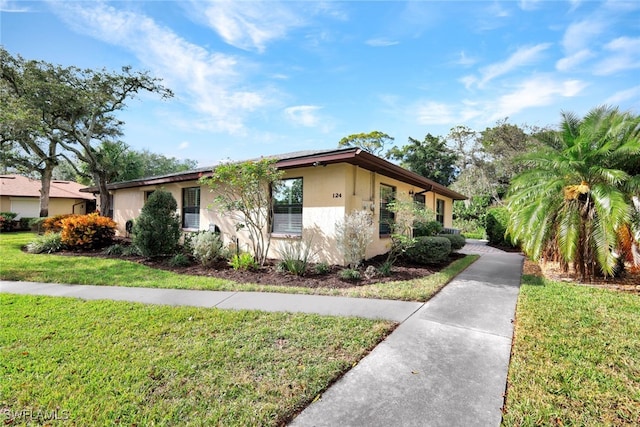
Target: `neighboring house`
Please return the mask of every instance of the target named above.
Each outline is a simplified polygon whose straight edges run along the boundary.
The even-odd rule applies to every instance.
[[[40,217],[40,199],[41,181],[18,175],[0,175],[0,212],[13,212],[18,214],[17,219],[23,218]],[[95,197],[89,194],[80,192],[84,185],[70,181],[52,180],[50,189],[49,216],[64,214],[83,214],[96,210]]]
[[[271,233],[272,243],[270,256],[276,259],[278,246],[293,239],[312,240],[319,260],[339,264],[343,262],[342,257],[336,246],[335,233],[336,223],[344,219],[347,214],[357,209],[365,209],[373,214],[375,230],[374,240],[368,247],[367,258],[387,252],[391,241],[387,221],[379,221],[390,216],[386,204],[392,195],[397,194],[406,198],[412,197],[436,213],[436,217],[447,229],[452,227],[452,201],[466,199],[466,197],[437,183],[358,148],[346,149],[302,152],[273,156],[277,161],[276,166],[285,172],[284,179],[285,186],[295,190],[273,195],[275,202],[274,216]],[[163,189],[172,193],[178,203],[183,229],[189,231],[220,229],[227,243],[238,237],[242,249],[249,247],[246,235],[237,232],[232,219],[218,210],[214,203],[215,195],[197,181],[200,177],[210,175],[212,167],[191,171],[112,184],[108,185],[113,202],[113,218],[118,224],[118,233],[124,235],[126,222],[137,217],[149,195],[156,189]],[[296,195],[280,201],[282,194]],[[96,188],[88,188],[81,191],[96,192]]]

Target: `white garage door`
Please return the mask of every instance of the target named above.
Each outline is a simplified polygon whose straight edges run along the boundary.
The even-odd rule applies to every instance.
[[[11,198],[11,212],[14,212],[18,214],[17,219],[24,217],[30,218],[33,217],[39,217],[40,208],[38,199],[28,198]]]

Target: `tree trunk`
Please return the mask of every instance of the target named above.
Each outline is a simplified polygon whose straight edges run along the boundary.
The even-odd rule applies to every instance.
[[[52,180],[53,170],[56,165],[50,162],[45,162],[45,166],[41,174],[40,204],[40,210],[39,217],[47,217],[49,213],[49,208],[50,188]]]
[[[94,182],[98,185],[100,197],[100,206],[99,211],[101,216],[109,216],[111,209],[112,209],[110,196],[109,192],[107,188],[107,182],[105,178],[101,174],[97,172],[93,174]]]

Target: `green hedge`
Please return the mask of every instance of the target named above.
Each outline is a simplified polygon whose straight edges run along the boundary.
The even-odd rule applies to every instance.
[[[498,246],[514,247],[506,233],[509,217],[508,210],[503,207],[495,207],[489,209],[486,215],[486,232],[490,244]]]
[[[405,256],[408,261],[418,264],[438,264],[447,261],[452,249],[451,241],[448,238],[439,236],[425,236],[417,238],[416,243],[405,252]]]
[[[443,226],[440,222],[436,221],[428,221],[426,222],[417,222],[414,226],[413,233],[413,237],[434,236],[441,232],[443,228]]]
[[[438,237],[443,237],[449,239],[451,243],[451,249],[452,251],[456,251],[461,249],[465,246],[466,242],[466,240],[464,236],[459,234],[439,234]]]

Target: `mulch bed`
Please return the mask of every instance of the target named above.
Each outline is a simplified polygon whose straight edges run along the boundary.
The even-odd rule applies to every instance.
[[[530,274],[556,281],[561,282],[573,283],[584,286],[588,286],[632,293],[640,295],[640,272],[635,272],[625,271],[620,277],[608,278],[600,277],[588,282],[582,282],[576,278],[572,272],[564,273],[556,262],[542,262],[538,263],[525,259],[523,274]]]
[[[121,259],[145,265],[154,268],[170,271],[179,274],[212,277],[229,280],[239,283],[252,283],[264,285],[287,286],[293,286],[311,288],[343,288],[395,281],[407,281],[431,275],[443,269],[452,262],[465,256],[464,254],[452,253],[447,262],[441,264],[425,266],[411,264],[401,260],[396,263],[393,267],[391,276],[377,275],[371,278],[366,278],[363,273],[368,266],[379,267],[386,259],[386,255],[378,256],[366,261],[359,269],[361,273],[361,279],[356,281],[344,280],[339,277],[339,271],[345,268],[337,265],[330,266],[330,271],[325,274],[317,274],[312,264],[303,277],[277,270],[275,260],[271,260],[264,266],[256,270],[234,270],[226,261],[222,260],[210,267],[204,267],[197,263],[184,267],[171,266],[168,259],[157,258],[151,259],[139,256],[108,256],[99,251],[85,251],[81,252],[67,251],[57,253],[64,256],[89,256]]]

